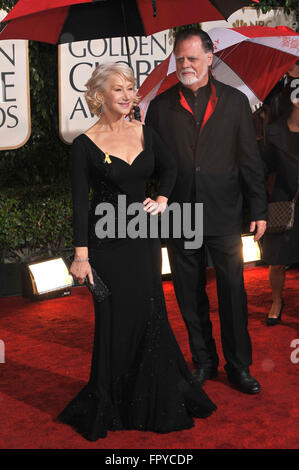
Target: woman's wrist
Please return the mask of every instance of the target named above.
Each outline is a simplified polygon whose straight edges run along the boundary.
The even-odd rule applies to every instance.
[[[88,247],[75,247],[74,261],[82,262],[87,261],[89,261],[88,252]]]

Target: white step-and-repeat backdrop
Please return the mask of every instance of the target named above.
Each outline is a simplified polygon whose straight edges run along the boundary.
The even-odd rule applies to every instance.
[[[0,76],[1,80],[0,87],[0,150],[6,150],[18,148],[25,144],[30,136],[31,130],[30,107],[29,72],[28,49],[28,41],[18,40],[9,40],[5,41],[0,41]],[[6,16],[6,12],[0,10],[0,21]]]

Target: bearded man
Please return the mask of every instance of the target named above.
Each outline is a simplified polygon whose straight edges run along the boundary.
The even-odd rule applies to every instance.
[[[250,374],[249,367],[252,362],[252,348],[247,326],[248,322],[247,301],[243,278],[243,267],[241,233],[243,194],[248,199],[251,215],[250,231],[255,233],[255,241],[262,236],[266,228],[267,204],[263,166],[257,146],[251,111],[247,98],[243,93],[212,78],[209,68],[213,60],[213,44],[208,34],[200,30],[192,29],[177,33],[174,46],[174,52],[179,83],[158,96],[151,102],[146,117],[146,123],[150,124],[168,145],[177,161],[178,167],[177,181],[168,202],[187,203],[203,203],[203,247],[186,249],[184,238],[169,238],[168,250],[175,290],[179,306],[188,331],[193,362],[195,367],[194,376],[201,384],[217,376],[219,361],[209,315],[209,302],[205,289],[205,246],[209,250],[216,273],[222,345],[226,363],[225,368],[229,382],[244,393],[255,394],[261,391],[260,383]]]

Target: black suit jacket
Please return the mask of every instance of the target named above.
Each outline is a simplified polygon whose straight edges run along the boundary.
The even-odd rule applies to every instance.
[[[178,173],[176,183],[168,202],[189,202],[193,185],[195,182],[196,201],[204,203],[204,235],[223,235],[241,232],[242,216],[242,202],[244,192],[248,199],[250,210],[251,220],[267,220],[267,203],[263,163],[258,150],[251,111],[247,97],[243,93],[212,78],[212,82],[215,87],[217,102],[213,112],[194,142],[194,127],[196,123],[192,114],[182,107],[179,95],[180,83],[174,86],[155,98],[150,104],[145,120],[157,131],[170,148],[177,161],[178,167]]]

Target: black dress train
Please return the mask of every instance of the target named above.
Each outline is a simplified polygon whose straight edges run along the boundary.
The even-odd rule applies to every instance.
[[[71,171],[73,202],[74,246],[88,246],[90,263],[109,287],[113,294],[99,304],[94,301],[95,317],[94,344],[89,382],[59,415],[60,421],[71,425],[87,439],[93,441],[106,436],[108,430],[138,430],[164,433],[189,428],[194,425],[193,417],[202,418],[209,416],[216,408],[199,384],[194,381],[168,322],[161,280],[161,246],[158,238],[129,238],[99,239],[95,233],[95,224],[100,218],[94,214],[96,206],[101,202],[108,202],[116,208],[115,217],[117,226],[117,199],[120,194],[126,195],[128,204],[135,202],[142,203],[145,198],[146,183],[156,167],[160,177],[159,194],[168,197],[176,176],[175,166],[167,150],[157,135],[151,128],[144,126],[144,149],[135,159],[131,165],[114,156],[107,157],[87,135],[82,134],[75,139],[72,148]],[[88,198],[90,185],[93,189],[93,196],[90,206]],[[145,218],[155,217],[148,214]]]

